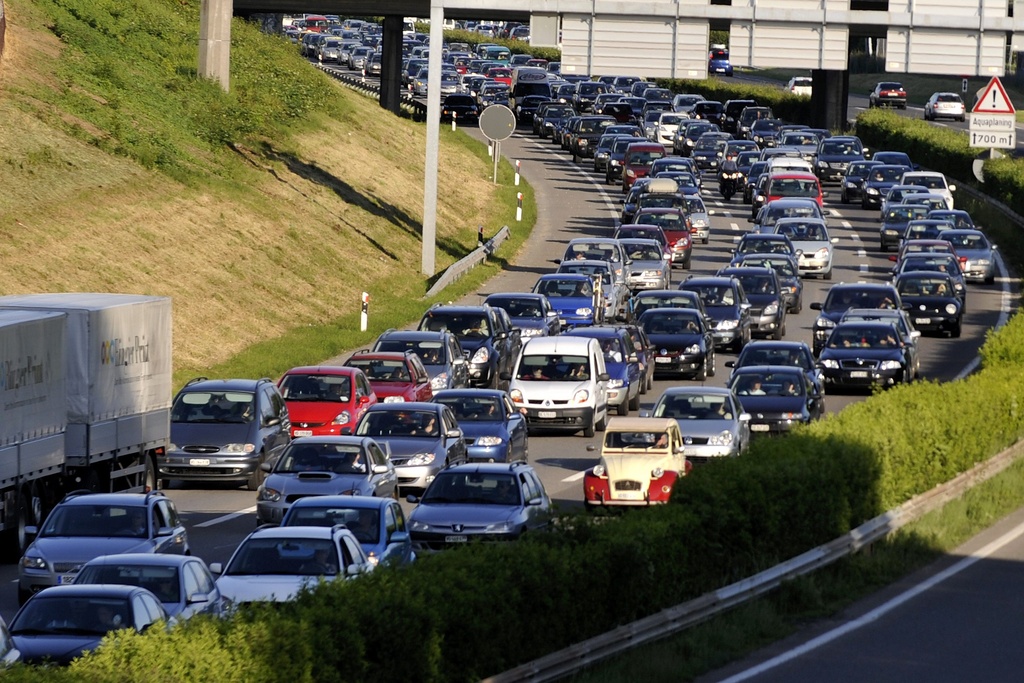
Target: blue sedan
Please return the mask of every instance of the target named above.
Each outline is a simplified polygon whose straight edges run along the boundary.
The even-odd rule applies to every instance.
[[[375,565],[399,565],[411,563],[415,558],[405,516],[400,504],[395,499],[353,495],[327,495],[305,497],[293,503],[282,520],[281,526],[319,526],[332,527],[336,524],[345,524],[359,542],[371,563]]]
[[[433,402],[446,404],[455,415],[463,434],[467,450],[467,457],[470,462],[504,462],[527,461],[529,449],[528,438],[528,428],[525,417],[511,401],[506,392],[498,390],[478,389],[443,390],[434,394]]]
[[[539,278],[532,291],[546,295],[559,318],[562,330],[581,325],[590,325],[594,323],[594,291],[591,279],[588,275],[575,273],[547,274]]]

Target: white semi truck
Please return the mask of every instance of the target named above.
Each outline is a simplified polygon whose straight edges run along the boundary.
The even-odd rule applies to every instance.
[[[8,555],[17,556],[27,543],[24,527],[41,524],[49,510],[69,491],[79,489],[98,491],[145,491],[157,488],[155,456],[169,445],[172,388],[171,299],[164,297],[117,294],[68,293],[0,296],[0,527]]]

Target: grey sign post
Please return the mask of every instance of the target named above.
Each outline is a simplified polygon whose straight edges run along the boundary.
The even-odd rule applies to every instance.
[[[493,143],[493,182],[497,184],[498,162],[500,155],[500,143],[511,136],[516,127],[516,118],[511,109],[503,105],[490,105],[479,116],[479,128],[486,138]]]

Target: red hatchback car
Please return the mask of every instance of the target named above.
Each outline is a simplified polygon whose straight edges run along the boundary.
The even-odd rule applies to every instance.
[[[413,352],[376,352],[362,351],[354,354],[344,362],[345,366],[358,368],[365,373],[380,402],[429,402],[433,397],[429,375],[418,355]]]
[[[636,180],[648,176],[652,165],[656,159],[663,158],[666,154],[665,147],[657,142],[633,142],[627,147],[623,161],[622,184],[622,191],[627,192]]]
[[[278,380],[278,387],[286,403],[291,420],[291,438],[310,436],[341,435],[344,428],[352,428],[368,407],[379,400],[363,370],[353,367],[325,366],[304,366],[290,369]]]

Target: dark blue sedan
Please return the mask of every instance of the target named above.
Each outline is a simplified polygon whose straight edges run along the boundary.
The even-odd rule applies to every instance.
[[[714,338],[703,315],[698,310],[675,308],[654,308],[644,312],[637,323],[645,330],[654,350],[654,373],[682,373],[701,381],[715,374],[715,349]]]
[[[498,390],[474,389],[438,391],[431,400],[448,406],[454,414],[463,433],[467,451],[467,459],[471,462],[502,462],[527,461],[529,452],[528,429],[525,417],[511,401],[506,392]]]
[[[502,308],[507,312],[514,326],[520,329],[522,338],[537,336],[548,336],[558,334],[560,330],[559,316],[545,295],[533,292],[506,292],[491,294],[485,299],[484,303],[493,307]]]
[[[581,325],[590,325],[594,323],[594,288],[590,277],[584,274],[565,273],[545,275],[539,278],[533,289],[533,292],[546,295],[558,316],[561,328],[566,329]]]
[[[801,368],[793,366],[760,365],[735,368],[728,385],[738,397],[745,413],[751,414],[750,428],[751,434],[781,434],[789,431],[798,424],[806,424],[821,417],[824,413],[824,398]]]

